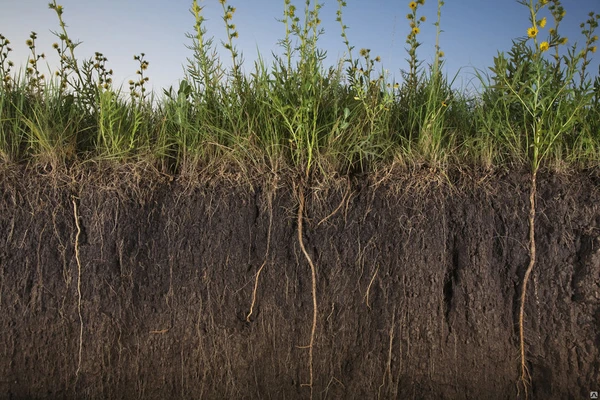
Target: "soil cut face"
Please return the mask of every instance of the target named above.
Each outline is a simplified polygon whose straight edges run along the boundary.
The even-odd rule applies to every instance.
[[[52,180],[25,170],[3,172],[0,201],[0,397],[6,399],[168,399],[307,399],[389,399],[512,399],[525,396],[517,387],[519,376],[518,312],[521,282],[528,263],[528,178],[525,173],[497,174],[469,179],[458,175],[444,180],[416,173],[401,175],[381,183],[369,177],[351,179],[328,187],[306,188],[302,240],[316,268],[317,321],[313,349],[313,386],[309,387],[309,350],[313,313],[311,270],[298,240],[298,194],[291,184],[239,186],[222,182],[193,187],[179,181],[141,180],[134,184],[130,178]],[[600,387],[600,179],[597,172],[566,177],[547,172],[539,177],[536,237],[538,258],[528,287],[525,324],[528,370],[531,376],[530,397],[542,399],[584,399]]]

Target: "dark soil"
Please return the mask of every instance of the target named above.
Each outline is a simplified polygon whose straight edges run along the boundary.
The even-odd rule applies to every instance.
[[[311,271],[299,244],[297,229],[298,196],[291,183],[239,185],[222,180],[191,186],[184,181],[141,177],[133,171],[114,171],[102,179],[61,177],[11,169],[1,173],[0,206],[0,397],[4,399],[169,399],[310,399],[309,345],[313,312]],[[394,175],[380,183],[375,177],[360,177],[305,189],[304,244],[317,269],[318,316],[313,354],[313,399],[504,399],[525,398],[518,386],[520,370],[518,315],[521,282],[528,263],[528,180],[527,173],[462,175],[414,172]],[[539,179],[536,235],[538,260],[528,287],[525,326],[528,366],[531,379],[530,397],[537,399],[588,399],[592,390],[600,390],[600,179],[596,171],[567,176],[544,172]],[[262,265],[253,312],[248,319],[257,272]]]

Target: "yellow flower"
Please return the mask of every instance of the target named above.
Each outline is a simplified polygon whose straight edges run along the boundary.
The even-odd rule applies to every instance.
[[[597,49],[597,46],[594,46],[590,48],[590,51],[593,53],[595,53]]]
[[[412,20],[413,19],[413,15],[411,14],[407,14],[407,19]]]
[[[411,1],[409,4],[409,6],[413,11],[416,10],[417,7],[417,3],[415,1]]]
[[[219,0],[220,4],[225,4],[226,0]]]
[[[565,37],[561,38],[560,43],[560,44],[564,45],[568,42],[568,38]]]
[[[543,19],[538,22],[540,23],[538,23],[541,28],[544,28],[546,24],[547,21],[545,16],[544,18],[541,18]]]
[[[591,40],[592,43],[597,41],[598,40],[598,36],[596,35],[592,37]]]
[[[537,36],[538,30],[536,27],[532,27],[528,29],[527,32],[529,38],[535,38]]]
[[[377,56],[375,59],[376,62],[380,62],[381,60],[380,56]]]
[[[442,58],[445,56],[445,53],[442,51],[439,51],[438,55],[441,59]]]
[[[370,50],[365,48],[361,48],[359,52],[360,56],[363,57],[367,57],[370,51]]]
[[[412,32],[414,35],[419,34],[420,30],[419,27],[414,27],[412,30]]]
[[[426,16],[421,16],[420,19],[421,22],[425,22],[426,20]]]
[[[540,44],[540,50],[543,52],[547,51],[549,48],[549,43],[545,41]]]
[[[233,16],[231,12],[227,12],[225,15],[225,19],[227,20],[231,20]]]

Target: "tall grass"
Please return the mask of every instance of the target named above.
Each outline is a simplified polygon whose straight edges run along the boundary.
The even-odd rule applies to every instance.
[[[592,54],[596,51],[598,15],[592,11],[581,25],[584,46],[569,45],[558,29],[565,12],[559,0],[518,1],[528,7],[533,26],[522,29],[509,52],[495,56],[489,73],[477,71],[483,89],[474,97],[453,87],[453,81],[442,74],[445,55],[440,46],[443,0],[438,0],[436,21],[429,25],[421,10],[424,0],[405,3],[408,71],[402,71],[401,82],[390,82],[379,57],[366,48],[356,51],[347,38],[343,15],[347,2],[338,0],[337,19],[347,54],[332,67],[325,67],[325,52],[320,49],[321,25],[321,4],[308,0],[299,5],[283,0],[281,52],[269,66],[260,55],[247,75],[243,73],[243,57],[235,45],[240,33],[235,24],[236,8],[226,0],[220,0],[226,40],[217,45],[206,31],[204,9],[194,0],[190,8],[193,23],[189,37],[191,54],[178,88],[169,88],[159,93],[148,93],[151,65],[143,53],[133,57],[140,63],[134,80],[129,81],[129,91],[114,87],[107,59],[100,53],[84,61],[76,59],[77,44],[70,39],[64,19],[64,8],[54,1],[48,5],[56,14],[59,28],[53,48],[59,56],[60,66],[46,75],[39,67],[45,55],[37,50],[35,32],[26,43],[31,52],[25,69],[15,73],[9,40],[0,35],[0,157],[6,162],[44,162],[57,166],[102,159],[129,162],[143,159],[174,172],[224,162],[233,163],[242,168],[293,169],[305,176],[316,174],[366,172],[391,163],[423,163],[440,168],[457,162],[480,166],[541,165],[589,166],[599,163],[600,79],[588,69]],[[433,64],[423,66],[420,34],[432,25],[437,29]],[[220,58],[225,51],[232,67],[226,68]]]

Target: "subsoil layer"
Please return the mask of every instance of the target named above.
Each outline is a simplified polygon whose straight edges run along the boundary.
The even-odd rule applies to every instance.
[[[518,386],[520,370],[518,315],[521,283],[529,261],[528,236],[529,179],[526,172],[466,175],[416,171],[389,176],[344,178],[327,185],[296,187],[285,179],[238,183],[216,178],[201,184],[138,175],[133,171],[114,171],[98,179],[80,173],[76,178],[13,168],[0,172],[0,395],[1,399],[308,399],[455,399],[525,399],[524,389]],[[545,172],[539,176],[536,229],[537,261],[528,287],[525,320],[530,399],[587,399],[591,390],[600,390],[600,178],[597,170],[567,175]],[[313,315],[311,269],[298,241],[298,190],[304,190],[303,243],[316,269],[317,321],[312,352],[313,383],[310,388],[309,347]]]

